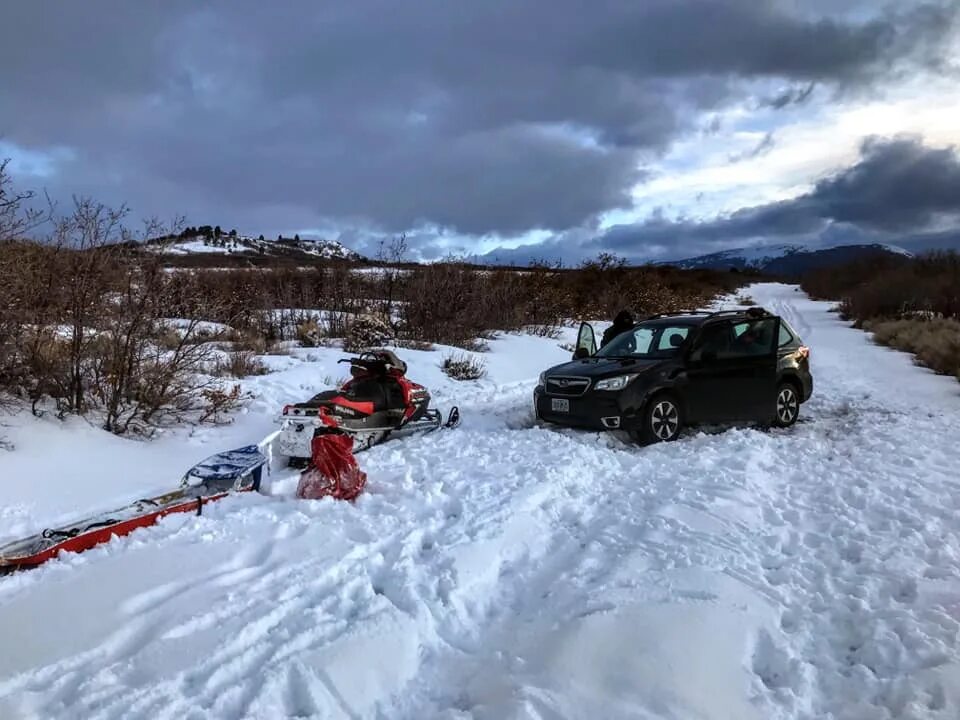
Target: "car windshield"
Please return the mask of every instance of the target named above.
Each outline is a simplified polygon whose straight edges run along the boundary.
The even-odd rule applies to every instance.
[[[649,325],[639,325],[630,330],[622,332],[596,353],[597,357],[627,357],[634,358],[657,357],[666,357],[676,354],[679,348],[686,339],[690,331],[690,327],[686,325],[653,324]]]

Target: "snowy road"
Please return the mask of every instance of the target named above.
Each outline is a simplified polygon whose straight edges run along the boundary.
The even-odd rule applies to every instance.
[[[802,409],[802,423],[787,431],[689,432],[675,444],[638,449],[610,436],[536,427],[529,404],[534,377],[458,394],[465,421],[460,429],[378,447],[362,456],[370,489],[355,505],[264,497],[232,498],[212,506],[203,517],[176,517],[98,550],[0,581],[0,718],[725,718],[956,718],[960,712],[960,384],[912,366],[909,357],[879,347],[789,286],[763,285],[749,291],[759,303],[786,316],[811,348],[817,395]],[[556,343],[541,364],[558,362]],[[491,367],[492,378],[510,377],[508,370]]]

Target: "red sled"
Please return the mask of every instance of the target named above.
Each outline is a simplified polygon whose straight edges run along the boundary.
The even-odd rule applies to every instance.
[[[315,436],[311,443],[311,460],[309,466],[301,475],[296,494],[300,499],[320,499],[324,497],[345,500],[354,500],[362,491],[366,482],[367,476],[359,467],[353,453],[353,440],[350,436],[333,430]]]
[[[234,493],[259,490],[262,470],[268,461],[255,444],[211,456],[189,470],[183,478],[179,489],[155,497],[138,500],[125,507],[99,514],[65,526],[45,529],[41,533],[0,547],[0,574],[17,570],[34,568],[58,556],[60,552],[83,552],[117,537],[128,535],[136,529],[153,525],[161,518],[176,513],[201,513],[205,505]]]

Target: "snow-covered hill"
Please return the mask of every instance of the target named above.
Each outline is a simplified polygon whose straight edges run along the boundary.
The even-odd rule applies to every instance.
[[[263,239],[240,235],[232,236],[224,234],[219,237],[191,236],[173,238],[149,243],[148,247],[153,251],[175,256],[206,254],[221,255],[246,254],[276,256],[307,256],[319,258],[353,261],[363,260],[362,256],[336,241],[330,240],[292,238]]]
[[[291,476],[272,476],[268,495],[231,498],[205,508],[203,516],[175,516],[101,548],[49,564],[37,571],[0,579],[0,718],[61,718],[697,718],[715,720],[850,718],[956,718],[960,712],[960,384],[912,365],[909,356],[880,347],[790,286],[767,284],[746,289],[755,300],[787,318],[809,347],[817,387],[794,429],[770,431],[750,427],[689,431],[676,443],[640,449],[610,435],[539,426],[531,414],[531,393],[538,371],[569,356],[556,340],[509,334],[491,342],[487,379],[474,383],[453,382],[439,371],[443,352],[401,351],[413,378],[432,387],[439,407],[460,402],[462,427],[380,446],[360,456],[369,489],[355,504],[293,500]],[[265,359],[277,372],[243,382],[259,398],[228,429],[174,433],[153,443],[124,442],[85,425],[19,416],[1,429],[17,449],[0,455],[0,534],[28,532],[65,516],[150,494],[176,480],[184,468],[212,452],[257,440],[275,429],[271,415],[290,397],[306,397],[339,377],[336,350],[320,349]]]
[[[753,269],[768,273],[792,276],[817,267],[846,263],[869,255],[888,254],[910,257],[911,253],[893,245],[881,244],[849,245],[820,248],[810,248],[806,246],[791,244],[782,244],[738,248],[669,262],[668,264],[687,269],[704,268],[724,270],[732,268],[743,269]]]

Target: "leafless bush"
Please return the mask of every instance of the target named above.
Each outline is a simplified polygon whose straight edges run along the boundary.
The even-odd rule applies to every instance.
[[[297,326],[296,331],[297,339],[302,347],[317,347],[322,337],[322,331],[316,319],[311,318]]]
[[[489,352],[490,348],[489,344],[486,339],[479,337],[474,338],[469,338],[460,342],[459,346],[468,351],[476,353],[482,353]]]
[[[220,386],[204,389],[201,394],[203,402],[199,419],[201,423],[221,424],[227,421],[229,414],[240,408],[246,399],[243,394],[239,384],[235,384],[229,390]]]
[[[445,374],[454,379],[463,381],[480,379],[486,375],[486,364],[483,359],[460,353],[445,356],[443,361],[442,368]]]
[[[524,328],[525,332],[535,336],[551,339],[556,339],[560,337],[562,325],[557,324],[544,324],[540,325],[529,325]]]
[[[359,317],[348,329],[344,343],[344,349],[348,352],[357,352],[369,348],[382,346],[390,342],[392,338],[392,330],[386,322],[377,317],[367,315]]]
[[[396,341],[396,347],[420,351],[430,351],[434,349],[434,345],[428,342],[411,339],[400,339]]]
[[[874,339],[877,343],[908,352],[913,353],[917,364],[931,369],[940,374],[960,376],[960,321],[949,319],[906,319],[890,321],[866,321],[863,328],[874,333]]]
[[[219,359],[212,373],[219,376],[228,375],[237,378],[244,378],[250,376],[258,376],[268,374],[270,371],[266,364],[250,351],[231,352],[227,360]]]
[[[272,356],[288,356],[292,354],[289,343],[285,342],[276,342],[267,348],[266,354]]]
[[[872,319],[894,319],[919,314],[923,315],[960,318],[960,254],[953,252],[933,253],[913,259],[905,257],[873,257],[843,266],[812,272],[802,279],[802,288],[815,298],[840,300],[841,315],[859,323]]]
[[[230,349],[237,352],[244,351],[261,355],[266,353],[268,345],[266,338],[247,329],[246,331],[229,333],[226,336],[228,339]]]

